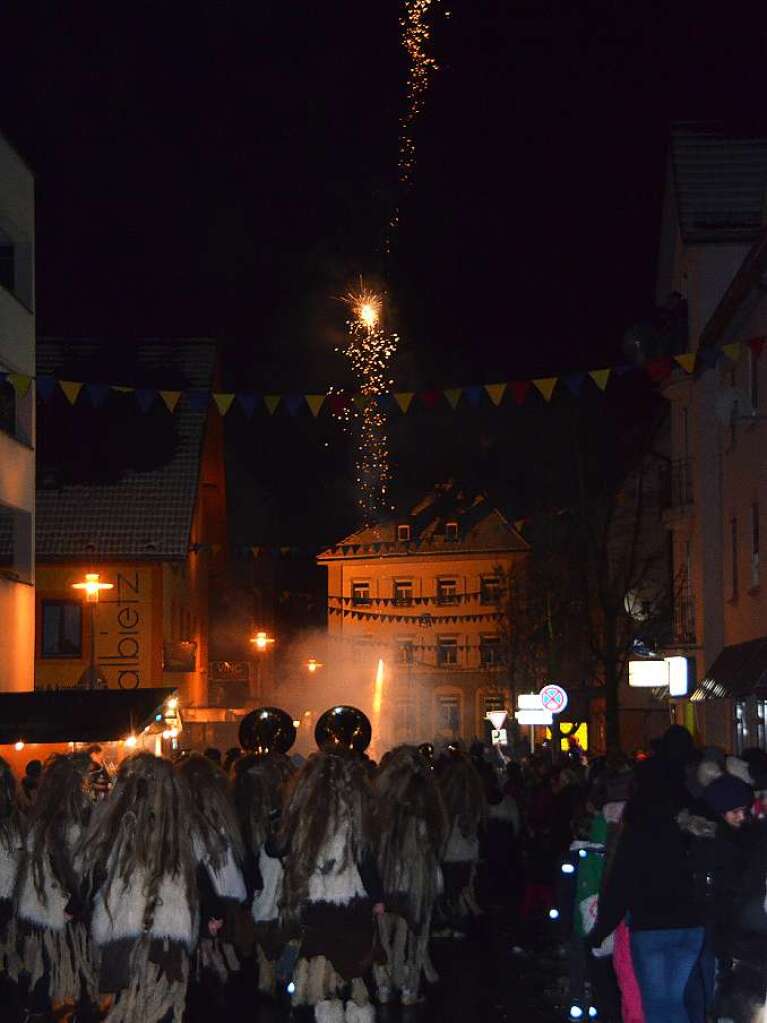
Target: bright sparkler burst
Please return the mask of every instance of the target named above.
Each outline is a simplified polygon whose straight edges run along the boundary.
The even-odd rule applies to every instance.
[[[415,162],[416,150],[412,127],[423,109],[432,73],[438,69],[438,64],[428,51],[430,35],[429,16],[432,0],[405,0],[405,11],[400,20],[402,31],[402,44],[407,53],[409,62],[407,85],[407,106],[401,122],[399,161],[400,182],[403,186],[409,184],[412,178]]]
[[[373,521],[387,508],[387,497],[391,474],[388,449],[387,416],[378,399],[392,389],[393,381],[388,374],[389,362],[397,349],[398,335],[387,333],[381,325],[383,302],[381,295],[367,288],[360,282],[359,291],[347,293],[343,300],[351,309],[353,316],[347,323],[348,338],[344,347],[340,349],[349,361],[360,391],[338,414],[340,419],[348,425],[358,424],[356,473],[360,507],[367,523]]]

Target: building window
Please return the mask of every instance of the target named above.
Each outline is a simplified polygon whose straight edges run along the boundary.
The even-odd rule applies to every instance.
[[[458,522],[447,522],[445,526],[445,537],[446,541],[451,542],[457,541],[459,537],[458,528]]]
[[[0,504],[0,573],[18,582],[31,583],[33,578],[32,551],[32,518],[29,512]]]
[[[738,595],[739,584],[738,571],[738,538],[737,517],[732,517],[730,521],[731,568],[731,599],[736,599]]]
[[[501,595],[501,579],[496,575],[488,575],[481,578],[480,600],[482,604],[493,605],[499,603]]]
[[[411,528],[409,524],[401,524],[397,526],[397,538],[398,542],[409,542],[411,538]]]
[[[4,377],[0,377],[0,429],[12,436],[16,435],[16,393],[14,388]]]
[[[460,719],[460,699],[458,695],[450,694],[441,694],[436,697],[437,721],[437,730],[440,732],[448,732],[456,736],[460,731],[461,722]]]
[[[395,580],[393,586],[393,597],[395,606],[408,606],[412,605],[413,599],[413,584],[412,580]]]
[[[457,637],[443,636],[438,638],[438,662],[440,666],[445,667],[454,666],[458,664],[458,648]]]
[[[490,667],[497,666],[503,663],[501,637],[497,635],[482,635],[480,641],[480,662],[483,667]]]
[[[483,694],[483,720],[487,720],[487,715],[492,712],[500,711],[505,709],[505,699],[503,693],[499,692],[489,692]]]
[[[457,580],[454,578],[439,578],[437,581],[437,599],[439,604],[457,604],[459,600],[457,589]]]
[[[413,701],[408,699],[399,699],[395,701],[394,710],[394,726],[395,740],[400,740],[412,738],[415,732],[415,717]]]
[[[76,658],[82,656],[82,606],[80,602],[63,600],[42,600],[42,630],[41,653],[43,658]]]
[[[409,665],[414,664],[414,641],[411,637],[397,638],[397,658],[400,664]]]
[[[759,560],[760,556],[759,515],[759,506],[758,502],[754,502],[751,507],[751,586],[755,588],[759,586],[760,578],[760,567]]]
[[[759,355],[752,347],[749,351],[749,398],[753,411],[757,413],[759,406]]]
[[[352,582],[351,593],[353,605],[367,605],[371,604],[370,585],[369,581]]]
[[[10,292],[14,292],[16,283],[15,262],[15,253],[13,243],[7,233],[0,228],[0,285]]]

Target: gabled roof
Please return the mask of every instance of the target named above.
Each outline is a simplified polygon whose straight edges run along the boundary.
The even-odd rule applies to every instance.
[[[767,185],[767,137],[745,131],[729,131],[723,125],[699,123],[678,123],[672,129],[671,156],[680,228],[683,240],[690,243],[751,241],[756,237],[763,223]]]
[[[180,559],[186,557],[200,471],[201,454],[207,415],[182,398],[172,416],[177,440],[173,455],[165,464],[145,472],[127,470],[117,482],[68,484],[50,487],[38,483],[36,511],[36,559],[42,561],[81,559]],[[136,343],[135,362],[156,377],[167,370],[169,378],[182,376],[191,389],[211,390],[216,353],[213,341],[154,341]],[[88,359],[102,348],[98,341],[66,341],[40,340],[37,347],[38,374],[56,374],[60,367],[82,361],[84,375],[77,378],[87,380]]]
[[[372,555],[384,556],[437,554],[441,555],[490,552],[521,553],[529,551],[529,545],[484,494],[465,490],[454,484],[446,484],[436,488],[404,516],[360,529],[318,555],[318,562],[352,558],[368,558]],[[410,539],[406,541],[397,540],[399,525],[410,525]],[[449,539],[446,529],[447,523],[458,523],[457,539]]]

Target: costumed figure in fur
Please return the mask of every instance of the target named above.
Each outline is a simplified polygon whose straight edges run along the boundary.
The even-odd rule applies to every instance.
[[[467,755],[454,747],[450,747],[438,761],[437,774],[448,818],[448,837],[444,853],[443,868],[445,891],[440,903],[440,916],[445,927],[444,933],[461,933],[467,919],[480,914],[475,892],[477,863],[479,859],[479,831],[486,816],[486,800],[482,779]]]
[[[447,820],[441,793],[429,762],[415,747],[403,745],[385,754],[375,783],[378,820],[378,863],[383,883],[386,912],[379,922],[379,928],[387,959],[387,964],[374,967],[379,1002],[388,1002],[394,989],[400,991],[403,1006],[417,1004],[422,972],[431,984],[438,979],[429,959],[430,925],[434,904],[444,888],[440,864],[447,835]]]
[[[89,1002],[93,994],[93,976],[80,891],[82,877],[75,852],[87,828],[92,806],[87,784],[90,761],[86,754],[53,755],[46,764],[36,799],[29,813],[21,866],[16,891],[16,925],[23,972],[22,981],[27,983],[27,1009],[32,1014],[49,1012],[58,1005]]]
[[[21,965],[17,949],[17,933],[14,910],[14,896],[21,863],[23,843],[15,780],[12,770],[6,761],[0,757],[0,979],[18,977]]]
[[[193,852],[197,863],[197,882],[202,928],[196,954],[195,980],[204,981],[212,974],[223,986],[239,968],[239,961],[235,949],[239,942],[241,912],[247,901],[247,891],[243,872],[244,849],[233,801],[229,779],[218,765],[200,754],[194,753],[181,761],[176,769],[189,794],[192,814],[190,822]]]
[[[122,761],[113,790],[94,818],[81,848],[91,902],[91,935],[99,955],[98,990],[113,997],[104,1023],[181,1023],[184,1014],[191,958],[198,942],[199,913],[192,810],[187,789],[168,760],[141,752]]]
[[[279,708],[265,707],[250,712],[242,721],[239,736],[241,745],[247,754],[236,763],[235,801],[245,844],[246,861],[249,865],[248,876],[254,892],[251,908],[258,964],[259,990],[264,994],[274,997],[276,989],[276,963],[287,943],[297,937],[297,930],[287,925],[280,908],[283,892],[283,866],[279,858],[269,857],[265,848],[267,842],[275,836],[279,824],[285,788],[294,772],[294,767],[287,754],[295,741],[296,733],[291,717]]]
[[[277,841],[266,848],[284,858],[285,869],[283,906],[288,916],[301,921],[301,942],[294,974],[293,1005],[313,1006],[317,1023],[373,1023],[375,1015],[363,977],[379,957],[375,918],[383,914],[382,889],[375,856],[373,798],[366,763],[360,755],[370,742],[371,732],[367,717],[355,708],[336,707],[321,716],[314,733],[321,751],[311,756],[296,778],[292,794],[285,807]]]

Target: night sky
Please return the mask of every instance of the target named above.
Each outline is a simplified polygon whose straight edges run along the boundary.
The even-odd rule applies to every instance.
[[[38,324],[41,335],[104,336],[116,344],[140,336],[212,336],[222,340],[224,384],[267,392],[317,392],[348,379],[334,347],[342,335],[345,308],[335,300],[360,273],[387,283],[392,325],[403,339],[394,370],[397,389],[445,387],[597,367],[619,361],[621,334],[652,308],[666,148],[672,120],[751,119],[765,96],[765,6],[577,0],[457,0],[434,5],[433,52],[440,64],[417,132],[418,158],[412,190],[398,197],[396,170],[398,120],[403,111],[405,66],[395,0],[127,5],[38,3],[26,0],[0,12],[0,127],[28,160],[38,180]],[[236,541],[259,543],[322,542],[352,526],[355,515],[348,445],[330,421],[257,417],[250,424],[233,412],[227,425]],[[514,514],[530,502],[531,437],[554,451],[571,415],[565,399],[561,409],[415,412],[394,426],[396,496],[408,497],[448,474],[511,493]],[[383,229],[399,197],[402,226],[391,259],[383,257]],[[307,526],[306,489],[316,498]]]

